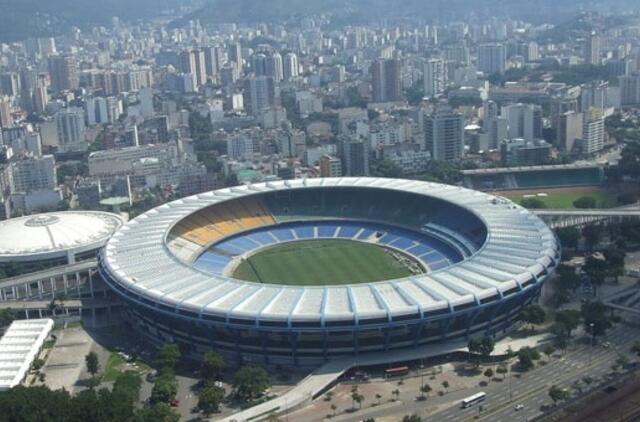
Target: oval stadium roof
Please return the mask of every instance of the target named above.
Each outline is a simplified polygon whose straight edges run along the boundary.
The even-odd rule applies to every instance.
[[[445,309],[463,305],[479,305],[490,298],[505,297],[531,283],[543,280],[559,258],[559,246],[553,233],[537,216],[509,200],[455,186],[408,180],[364,178],[321,178],[271,182],[228,188],[184,198],[149,211],[126,224],[111,238],[103,252],[103,268],[113,280],[132,295],[184,312],[228,318],[280,321],[304,321],[381,318]],[[167,234],[177,222],[199,210],[217,203],[253,194],[317,187],[329,188],[333,186],[375,188],[413,193],[441,199],[465,208],[477,215],[487,227],[487,240],[477,252],[463,261],[434,272],[399,279],[366,284],[305,287],[257,284],[201,272],[175,256],[167,246]]]

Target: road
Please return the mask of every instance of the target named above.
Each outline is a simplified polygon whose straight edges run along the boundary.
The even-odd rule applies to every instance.
[[[541,414],[543,406],[551,406],[552,402],[548,394],[549,388],[554,385],[571,390],[574,382],[579,381],[588,376],[595,380],[600,380],[606,377],[612,371],[611,366],[615,361],[619,353],[627,354],[630,346],[638,337],[639,329],[625,325],[620,325],[610,331],[605,340],[612,344],[611,348],[605,348],[600,345],[594,345],[592,349],[587,345],[581,345],[561,358],[552,358],[550,362],[518,377],[514,376],[510,379],[513,398],[509,399],[509,382],[493,383],[485,388],[467,391],[467,396],[479,391],[486,391],[487,399],[483,405],[484,409],[480,414],[478,406],[465,409],[460,409],[457,405],[434,415],[437,420],[458,421],[470,421],[476,415],[481,416],[476,420],[489,420],[493,422],[505,422],[528,421]],[[514,408],[516,404],[524,404],[524,409],[516,412]],[[582,383],[583,388],[588,388]]]
[[[630,345],[640,337],[640,328],[620,324],[609,331],[605,338],[600,339],[598,343],[611,342],[610,349],[596,343],[592,348],[589,344],[579,344],[562,355],[558,352],[550,360],[543,355],[540,359],[548,362],[539,365],[534,369],[521,374],[514,372],[503,381],[492,381],[488,386],[471,388],[448,393],[442,397],[435,396],[433,392],[428,400],[420,402],[403,398],[402,411],[396,406],[382,406],[378,408],[369,408],[350,416],[345,415],[334,419],[341,421],[359,420],[365,417],[386,420],[394,420],[406,414],[416,413],[425,421],[472,421],[511,422],[529,421],[542,414],[544,407],[554,404],[547,393],[552,384],[567,389],[574,394],[573,384],[588,376],[595,381],[605,379],[612,371],[611,367],[620,353],[629,356]],[[481,391],[488,395],[481,412],[478,405],[465,409],[459,408],[462,399]],[[523,404],[524,408],[519,411],[515,410],[515,404]],[[581,386],[585,391],[590,388],[581,381]]]

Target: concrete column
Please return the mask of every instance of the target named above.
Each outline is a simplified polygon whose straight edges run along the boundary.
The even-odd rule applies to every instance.
[[[90,292],[90,296],[92,299],[95,298],[94,291],[93,280],[92,276],[92,272],[90,269],[88,272],[88,280]]]
[[[38,280],[38,298],[41,299],[43,298],[43,284],[41,280]]]
[[[63,286],[65,295],[69,294],[68,293],[68,281],[67,274],[63,274]]]
[[[53,277],[51,278],[50,279],[51,293],[52,297],[55,297],[55,280]]]
[[[76,286],[76,291],[79,298],[81,297],[81,277],[79,272],[76,272],[75,274]]]

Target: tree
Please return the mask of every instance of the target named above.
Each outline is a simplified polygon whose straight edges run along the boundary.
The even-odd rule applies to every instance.
[[[502,365],[501,365],[497,367],[496,371],[497,373],[502,375],[503,379],[505,379],[508,372],[508,368],[506,366]]]
[[[543,348],[543,353],[547,356],[547,360],[548,359],[552,356],[555,351],[555,349],[551,344],[547,343]]]
[[[15,319],[15,312],[13,309],[8,308],[0,310],[0,327],[5,327],[10,325]]]
[[[489,379],[489,383],[494,375],[494,372],[492,368],[488,368],[484,371],[483,375]]]
[[[201,390],[198,399],[198,409],[204,413],[205,415],[209,415],[213,413],[218,411],[220,405],[224,399],[225,395],[224,389],[214,385],[208,384]]]
[[[616,247],[612,247],[604,251],[604,256],[606,264],[606,272],[609,277],[614,277],[616,282],[618,281],[618,277],[624,275],[625,263],[626,252],[622,249]]]
[[[177,380],[173,371],[166,368],[161,371],[156,380],[152,390],[150,399],[151,403],[167,403],[176,397],[178,386]]]
[[[636,354],[639,358],[640,356],[640,341],[635,341],[632,346],[630,350],[631,352]]]
[[[548,393],[550,397],[553,401],[554,405],[559,401],[563,401],[568,399],[569,397],[569,392],[566,390],[559,387],[555,385],[552,385]]]
[[[495,342],[492,337],[487,336],[480,339],[470,339],[468,343],[468,349],[470,353],[474,353],[485,359],[489,357],[493,351],[495,346]],[[480,363],[480,359],[477,360],[477,367]]]
[[[397,400],[399,397],[400,391],[397,389],[396,389],[392,391],[392,395],[395,396],[395,400]]]
[[[156,357],[157,364],[162,368],[168,368],[174,371],[181,358],[181,353],[178,345],[174,343],[167,343],[162,346],[158,351]]]
[[[402,176],[402,172],[401,168],[397,166],[394,162],[388,159],[381,160],[377,160],[372,162],[370,172],[371,172],[371,176],[389,178],[397,178]]]
[[[378,393],[376,393],[375,397],[377,401],[378,406],[379,405],[382,397],[382,395]]]
[[[526,208],[531,209],[543,209],[547,208],[547,207],[546,203],[542,200],[538,198],[533,197],[531,198],[524,198],[520,201],[520,205],[521,205]]]
[[[176,412],[166,403],[159,402],[150,406],[146,406],[137,412],[133,420],[135,422],[179,422],[181,416]]]
[[[226,365],[224,358],[221,354],[215,351],[207,351],[203,357],[203,361],[201,369],[201,374],[204,379],[209,380],[215,380],[219,378]]]
[[[564,332],[567,338],[570,338],[573,330],[575,330],[578,326],[580,321],[581,315],[580,311],[574,310],[564,310],[556,312],[555,317],[555,322]]]
[[[519,366],[522,371],[527,371],[531,369],[535,366],[534,361],[539,359],[540,356],[536,349],[528,347],[524,347],[519,350],[518,355]]]
[[[444,380],[441,384],[443,388],[444,388],[447,392],[450,385],[448,381],[446,380]]]
[[[617,358],[616,359],[615,363],[619,368],[624,369],[629,365],[629,360],[625,355],[619,354]]]
[[[470,354],[474,353],[472,354],[480,355],[480,350],[481,346],[480,344],[480,340],[476,339],[477,338],[473,338],[468,341],[468,350]],[[479,358],[476,362],[476,366],[479,366]]]
[[[94,376],[98,373],[99,369],[99,362],[97,354],[93,352],[89,352],[85,357],[85,362],[87,370],[92,376]]]
[[[563,248],[569,248],[573,249],[577,248],[579,240],[581,236],[580,232],[577,228],[573,227],[569,227],[565,228],[560,228],[556,229],[556,233],[560,241]]]
[[[561,288],[572,292],[576,290],[580,286],[581,282],[580,277],[576,272],[574,268],[564,264],[562,264],[557,267],[556,272],[556,285]]]
[[[573,202],[573,206],[576,208],[581,209],[593,209],[597,207],[596,199],[592,197],[588,196],[582,196],[577,199]]]
[[[604,335],[607,329],[611,328],[612,324],[610,317],[607,314],[607,309],[605,305],[600,302],[587,302],[582,304],[581,311],[586,332],[595,337]]]
[[[494,350],[495,346],[495,342],[493,338],[488,336],[484,336],[480,342],[480,349],[479,351],[481,355],[484,359],[487,359],[491,354]]]
[[[360,394],[356,391],[353,391],[351,395],[352,403],[352,408],[356,409],[355,408],[355,403],[358,403],[360,409],[362,407],[362,403],[364,400],[364,396]]]
[[[415,414],[410,414],[412,415],[406,415],[403,417],[402,422],[421,422],[421,417]]]
[[[597,246],[600,241],[602,234],[602,228],[597,225],[588,225],[583,228],[583,237],[584,235],[586,245],[589,250],[593,250]]]
[[[591,283],[598,285],[602,285],[609,273],[609,269],[605,259],[601,259],[600,257],[592,255],[586,258],[585,264],[583,268],[585,273],[588,277]]]
[[[429,384],[425,384],[420,387],[421,396],[424,397],[429,394],[432,390],[432,389]]]
[[[531,325],[530,329],[533,333],[534,330],[533,325],[537,324],[541,324],[545,321],[546,315],[544,309],[540,306],[536,304],[532,304],[523,308],[520,312],[520,320]]]
[[[253,366],[244,366],[238,370],[234,378],[233,387],[237,396],[244,400],[250,400],[258,397],[270,386],[269,377],[265,370],[259,367]]]
[[[332,414],[335,416],[336,411],[337,407],[335,404],[331,404]]]

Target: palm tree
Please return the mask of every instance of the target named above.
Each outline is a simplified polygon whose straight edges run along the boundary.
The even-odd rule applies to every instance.
[[[420,390],[422,394],[422,397],[425,397],[426,394],[428,397],[428,393],[432,391],[432,389],[429,384],[423,384],[425,385],[421,386]]]
[[[375,396],[377,400],[377,404],[379,405],[382,397],[382,394],[381,396],[378,392]]]
[[[448,381],[446,380],[444,381],[443,381],[441,385],[442,385],[446,392],[448,392],[448,390],[449,386],[450,386]]]
[[[356,391],[353,391],[351,395],[352,401],[352,408],[355,409],[355,403],[357,403],[359,404],[359,408],[361,408],[361,404],[363,400],[364,402],[364,396],[363,396]]]
[[[331,406],[332,412],[334,417],[336,412],[337,406],[335,404],[331,404]]]

